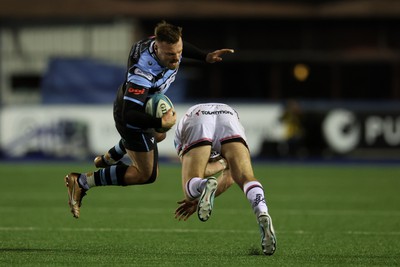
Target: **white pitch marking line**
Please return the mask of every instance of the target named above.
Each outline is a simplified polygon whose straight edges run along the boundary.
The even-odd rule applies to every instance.
[[[172,229],[165,229],[137,228],[139,229],[131,228],[50,228],[28,227],[0,227],[0,231],[8,232],[9,231],[49,231],[82,232],[135,232],[172,233],[197,233],[201,232],[210,233],[259,233],[255,230],[233,230],[211,229],[184,229],[180,228]],[[380,232],[358,231],[345,231],[342,233],[349,235],[385,235],[387,236],[400,235],[400,232]],[[275,231],[279,234],[290,234],[305,235],[319,233],[317,232],[308,231],[300,230],[296,230],[294,231]]]

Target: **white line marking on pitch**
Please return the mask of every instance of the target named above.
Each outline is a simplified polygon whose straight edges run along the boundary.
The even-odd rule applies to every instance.
[[[172,229],[168,229],[136,228],[138,229],[132,228],[51,228],[29,227],[0,227],[0,231],[5,231],[3,232],[12,231],[54,231],[77,232],[138,232],[169,233],[201,233],[199,232],[208,233],[254,233],[259,231],[253,230],[234,230],[212,229],[184,229],[180,228]],[[342,233],[349,235],[385,235],[387,236],[400,235],[400,232],[381,232],[359,231],[345,231]],[[318,233],[318,232],[307,231],[301,230],[296,230],[294,231],[275,231],[279,234],[289,234],[306,235]]]

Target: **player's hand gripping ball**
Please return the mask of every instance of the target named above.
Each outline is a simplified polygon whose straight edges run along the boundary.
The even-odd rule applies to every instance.
[[[145,108],[145,112],[150,115],[159,118],[161,118],[169,109],[174,108],[172,101],[165,95],[161,93],[156,93],[147,100]],[[155,131],[162,133],[166,132],[171,128],[156,128]]]

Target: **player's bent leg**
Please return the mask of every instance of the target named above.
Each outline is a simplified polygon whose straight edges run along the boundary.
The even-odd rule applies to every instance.
[[[213,203],[218,184],[217,185],[217,181],[215,177],[208,177],[207,180],[206,184],[199,199],[197,211],[198,211],[198,217],[201,221],[205,222],[206,221],[210,218],[213,207]]]
[[[251,160],[250,153],[247,147],[241,142],[229,142],[231,143],[226,143],[222,145],[221,149],[221,153],[228,163],[229,168],[231,172],[232,177],[235,182],[242,190],[245,183],[250,181],[255,180],[254,173]]]
[[[213,176],[204,182],[200,180],[203,180],[205,170],[208,162],[211,149],[211,144],[207,144],[197,146],[191,149],[185,153],[182,157],[182,187],[185,194],[188,198],[195,198],[199,197],[198,207],[197,205],[198,216],[201,221],[207,221],[210,216],[212,210],[215,193],[217,186],[217,181]],[[195,184],[188,182],[194,178],[198,181]],[[192,188],[187,187],[190,183]],[[196,190],[198,194],[197,196]]]
[[[124,164],[123,162],[119,161],[112,160],[108,153],[106,153],[106,154],[98,156],[96,156],[94,160],[94,164],[96,167],[97,168],[104,168],[109,167],[115,165],[119,165]]]
[[[203,146],[198,146],[191,149],[183,155],[182,160],[182,188],[184,189],[189,180],[195,177],[201,178],[210,176],[214,176],[212,174],[205,176],[205,172],[209,158],[211,150],[211,145],[201,145]],[[221,165],[218,162],[217,165]]]
[[[126,153],[126,151],[123,140],[121,139],[115,146],[109,149],[110,150],[103,155],[102,155],[95,157],[94,161],[94,165],[98,168],[105,168],[114,165],[124,164],[120,161]]]
[[[234,142],[230,143],[222,144],[222,156],[227,159],[232,177],[239,186],[242,189],[252,206],[254,213],[258,215],[257,218],[260,229],[262,250],[265,255],[273,255],[276,249],[276,237],[272,223],[272,220],[268,212],[264,196],[263,187],[254,176],[250,154],[246,146],[239,142]]]
[[[261,240],[261,246],[264,254],[267,255],[273,255],[276,249],[277,240],[276,239],[275,233],[272,222],[272,219],[268,213],[260,213],[258,217],[258,223],[260,228]]]
[[[132,151],[127,149],[127,153],[133,163],[127,170],[124,177],[124,181],[126,185],[130,185],[147,184],[153,183],[156,179],[158,175],[158,160],[157,151],[142,152],[138,152]]]

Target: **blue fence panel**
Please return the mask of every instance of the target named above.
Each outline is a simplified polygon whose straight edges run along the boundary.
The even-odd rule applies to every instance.
[[[97,104],[110,103],[114,100],[116,91],[119,85],[124,81],[125,67],[108,64],[97,60],[77,58],[78,59],[64,58],[55,58],[50,61],[48,68],[44,75],[41,88],[42,92],[42,100],[44,104]]]

